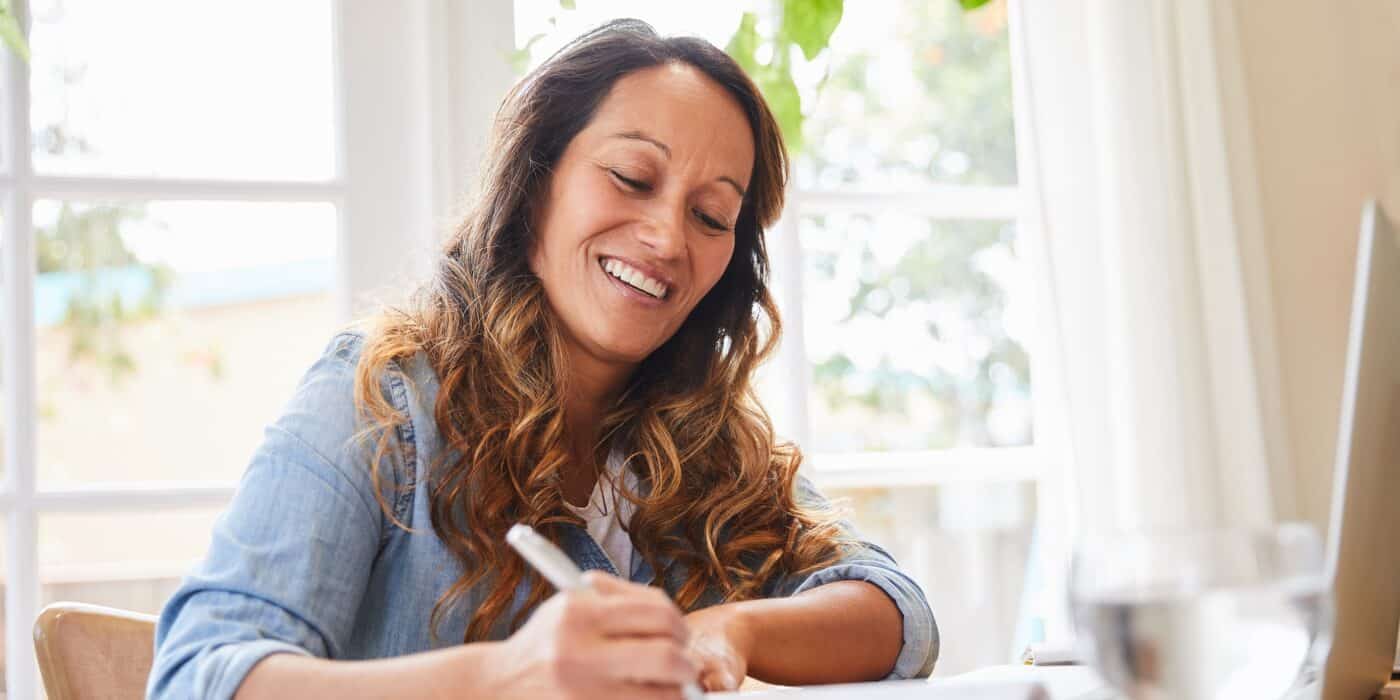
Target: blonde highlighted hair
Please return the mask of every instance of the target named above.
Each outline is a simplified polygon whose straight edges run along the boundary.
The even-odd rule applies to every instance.
[[[564,508],[560,475],[570,460],[560,388],[569,376],[558,327],[540,282],[525,264],[534,236],[531,213],[567,143],[586,125],[618,77],[642,69],[678,61],[694,66],[727,90],[746,112],[755,145],[754,172],[735,227],[735,253],[719,281],[669,340],[642,362],[603,421],[603,441],[620,446],[644,493],[623,493],[638,506],[627,528],[635,548],[664,582],[674,573],[683,582],[670,593],[684,610],[697,608],[712,590],[725,602],[759,597],[776,576],[812,571],[837,559],[843,543],[833,514],[795,501],[795,482],[802,454],[791,444],[777,442],[769,419],[754,396],[753,372],[774,350],[782,326],[767,286],[768,264],[763,233],[781,211],[789,165],[778,127],[756,87],[731,58],[703,40],[683,37],[661,38],[645,23],[628,20],[609,23],[573,41],[514,86],[498,112],[477,197],[437,258],[435,272],[405,308],[386,310],[374,320],[357,368],[355,395],[369,434],[377,436],[376,465],[403,420],[382,396],[378,379],[395,361],[423,352],[440,380],[434,415],[446,449],[432,467],[428,487],[432,527],[466,572],[440,599],[431,616],[434,636],[447,607],[477,585],[487,586],[481,605],[471,613],[463,642],[488,639],[509,610],[518,583],[530,580],[530,595],[509,624],[512,630],[550,591],[504,543],[504,533],[517,520],[545,529],[582,521]],[[381,506],[391,513],[377,470],[371,469]]]

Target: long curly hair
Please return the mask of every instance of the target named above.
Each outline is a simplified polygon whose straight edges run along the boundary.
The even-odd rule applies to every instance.
[[[778,126],[755,85],[729,56],[700,38],[660,37],[644,22],[620,19],[574,39],[512,88],[497,113],[477,195],[436,260],[435,272],[403,308],[386,309],[373,319],[356,372],[355,399],[369,435],[377,435],[376,465],[405,417],[385,401],[378,378],[395,362],[423,351],[440,381],[434,416],[446,448],[430,468],[431,523],[444,544],[462,562],[465,574],[436,602],[430,624],[434,637],[446,608],[480,583],[487,592],[468,622],[464,642],[488,639],[511,606],[517,584],[530,580],[530,596],[508,624],[514,630],[550,590],[504,543],[505,532],[515,522],[526,522],[549,534],[562,523],[583,523],[564,507],[560,473],[570,461],[562,404],[569,373],[557,320],[527,260],[533,241],[532,206],[545,193],[552,169],[621,76],[646,68],[679,61],[699,69],[733,96],[747,116],[755,146],[752,178],[734,229],[735,251],[723,275],[672,337],[641,363],[603,419],[600,444],[620,449],[639,484],[636,494],[617,483],[636,508],[626,527],[635,549],[657,574],[654,585],[676,578],[684,582],[668,592],[684,611],[710,602],[752,599],[780,574],[802,574],[838,559],[845,543],[833,512],[794,500],[801,452],[791,443],[779,443],[753,389],[754,371],[776,348],[781,326],[767,283],[769,266],[763,234],[780,213],[790,167]],[[380,505],[393,516],[377,470],[371,468]]]

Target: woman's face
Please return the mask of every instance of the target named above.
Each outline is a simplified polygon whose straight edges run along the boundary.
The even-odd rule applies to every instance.
[[[753,167],[754,151],[750,126],[738,102],[702,72],[686,64],[667,64],[620,77],[585,128],[567,146],[554,171],[536,219],[537,238],[528,263],[540,279],[572,350],[606,366],[636,365],[670,338],[724,272],[735,250],[734,228]]]

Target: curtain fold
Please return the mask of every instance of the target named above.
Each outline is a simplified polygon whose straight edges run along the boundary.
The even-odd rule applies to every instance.
[[[1183,529],[1226,524],[1259,525],[1293,513],[1286,440],[1280,440],[1267,262],[1263,258],[1248,128],[1230,4],[1199,0],[1014,2],[1018,159],[1027,200],[1028,254],[1042,274],[1037,286],[1045,304],[1036,371],[1038,437],[1053,457],[1040,502],[1062,531],[1046,548],[1047,561],[1063,560],[1074,534],[1090,530]]]

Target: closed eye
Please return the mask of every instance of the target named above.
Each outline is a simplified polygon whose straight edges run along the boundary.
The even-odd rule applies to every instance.
[[[698,209],[693,209],[692,211],[700,221],[710,228],[719,231],[730,231],[729,226],[717,220]]]
[[[614,169],[609,169],[609,174],[616,180],[629,189],[638,192],[650,192],[654,188],[650,184],[645,182],[626,177]]]

